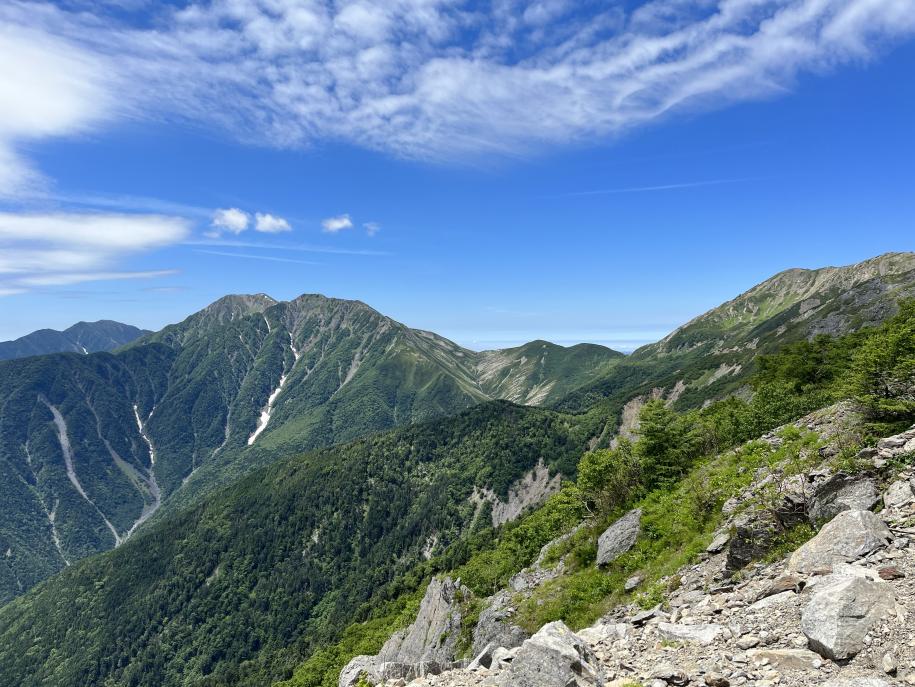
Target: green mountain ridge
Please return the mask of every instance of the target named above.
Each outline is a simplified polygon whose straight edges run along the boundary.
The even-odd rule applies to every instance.
[[[607,404],[610,414],[619,417],[624,404],[636,396],[644,398],[662,396],[680,408],[694,407],[739,391],[754,370],[754,359],[758,354],[772,352],[788,343],[825,334],[843,333],[880,323],[895,313],[899,299],[915,296],[915,253],[888,253],[851,266],[785,270],[730,301],[690,321],[659,341],[639,348],[601,379],[577,389],[551,407],[570,412],[583,412],[599,403]]]
[[[94,322],[80,322],[62,331],[47,329],[38,330],[12,341],[0,342],[0,361],[47,354],[69,352],[86,354],[114,350],[128,344],[150,332],[132,326],[109,320],[101,320]]]
[[[88,355],[58,354],[0,363],[0,483],[7,497],[0,510],[0,576],[0,600],[6,600],[84,556],[116,546],[143,524],[189,505],[204,494],[281,457],[403,425],[450,415],[495,397],[525,403],[550,401],[612,367],[622,356],[605,348],[573,349],[551,346],[526,359],[523,348],[480,355],[434,334],[412,330],[361,303],[308,294],[285,303],[257,294],[225,297],[179,323],[140,338],[119,352]]]
[[[813,384],[806,383],[805,347],[791,346],[761,377],[774,387],[749,402],[733,399],[680,414],[660,403],[646,408],[644,434],[637,446],[585,453],[601,428],[615,423],[605,399],[586,412],[573,414],[497,401],[479,404],[463,412],[282,459],[178,512],[168,511],[117,549],[79,561],[0,609],[0,687],[103,685],[164,686],[264,685],[291,678],[290,685],[335,685],[340,668],[357,653],[372,653],[416,611],[411,605],[431,574],[455,570],[479,600],[501,589],[517,571],[531,563],[543,544],[566,532],[589,513],[600,518],[566,542],[575,566],[517,609],[528,630],[555,617],[594,619],[610,596],[620,594],[628,574],[650,563],[665,573],[706,548],[720,503],[752,478],[761,459],[752,442],[750,453],[707,464],[704,459],[838,398],[848,373],[863,381],[866,397],[872,375],[857,364],[866,362],[905,377],[912,370],[912,306],[906,319],[886,331],[808,346],[837,354],[825,357]],[[651,522],[637,552],[610,576],[594,567],[594,537],[634,498],[644,498]],[[540,509],[545,493],[517,511],[517,518],[495,529],[495,510],[536,472],[571,479]],[[278,325],[299,311],[293,306],[256,314],[283,341],[287,331]],[[158,343],[130,348],[127,354],[169,356],[185,352]],[[536,341],[510,357],[534,358],[545,346]],[[363,306],[343,305],[351,317],[368,316]],[[55,427],[43,420],[44,440],[53,444]],[[327,303],[332,321],[345,317],[336,304]],[[234,345],[238,332],[233,324],[226,336]],[[154,378],[137,393],[154,393]],[[839,305],[857,301],[837,295]]]

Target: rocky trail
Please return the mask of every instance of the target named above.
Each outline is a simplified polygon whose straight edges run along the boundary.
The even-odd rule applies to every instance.
[[[834,472],[824,465],[812,471],[779,480],[778,469],[760,471],[753,485],[723,507],[728,518],[701,559],[666,580],[665,602],[647,610],[634,605],[619,606],[590,627],[573,632],[560,621],[547,624],[531,638],[510,625],[505,609],[514,595],[561,573],[562,561],[552,570],[535,565],[513,578],[510,588],[490,598],[477,626],[473,661],[458,661],[437,640],[452,635],[459,620],[460,581],[447,580],[430,585],[415,624],[400,633],[426,642],[414,642],[409,651],[355,659],[340,676],[339,687],[354,687],[362,679],[389,687],[592,687],[724,687],[735,686],[762,687],[890,687],[915,683],[915,476],[906,461],[915,450],[915,427],[861,451],[856,457],[867,465],[858,473]],[[771,545],[772,520],[793,518],[822,525],[817,534],[781,560],[771,563],[749,562]],[[606,530],[597,556],[609,559],[633,545],[639,530],[639,513],[633,510]],[[745,508],[751,497],[773,481],[779,482],[775,509]],[[835,413],[807,425],[827,439],[835,432]],[[774,432],[763,440],[780,441]],[[489,631],[483,647],[480,632]]]

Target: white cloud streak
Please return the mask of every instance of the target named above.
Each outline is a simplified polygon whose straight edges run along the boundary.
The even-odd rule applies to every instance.
[[[0,295],[11,295],[39,287],[57,286],[97,281],[152,278],[174,274],[173,270],[149,270],[139,271],[115,269],[117,263],[128,256],[162,248],[183,241],[190,233],[190,222],[181,218],[158,215],[110,214],[102,213],[43,213],[23,214],[0,212]]]
[[[204,249],[195,249],[195,252],[203,254],[226,257],[249,259],[274,262],[290,263],[308,265],[318,265],[322,263],[312,261],[308,261],[267,255],[261,255],[246,253],[242,253]]]
[[[36,191],[46,185],[45,178],[16,150],[22,143],[59,136],[69,136],[81,133],[113,114],[117,109],[107,87],[111,80],[106,75],[107,57],[98,55],[90,48],[85,48],[28,25],[6,23],[0,14],[0,64],[5,65],[0,74],[0,197],[15,197]]]
[[[337,233],[343,230],[348,229],[353,227],[353,223],[351,217],[347,214],[343,214],[341,215],[328,218],[322,221],[322,227],[324,232],[329,233]]]
[[[692,182],[688,182],[632,187],[625,187],[571,192],[555,195],[550,197],[571,197],[639,193],[686,189],[729,184],[756,180],[748,178],[722,179]]]
[[[50,3],[7,0],[0,9],[0,59],[25,69],[6,69],[0,81],[0,105],[15,107],[8,124],[0,127],[0,158],[13,160],[14,178],[0,179],[8,190],[35,177],[16,152],[17,141],[76,132],[113,113],[197,122],[222,128],[240,140],[286,147],[307,145],[317,140],[340,140],[406,157],[447,160],[486,155],[520,155],[544,147],[611,137],[686,110],[703,109],[785,93],[801,72],[823,72],[847,63],[871,60],[915,33],[911,0],[712,0],[695,4],[677,0],[651,0],[626,13],[618,4],[545,0],[477,6],[448,0],[221,0],[147,4],[151,16],[140,27],[98,14],[72,12]],[[12,102],[22,83],[34,85],[34,96],[20,106]]]

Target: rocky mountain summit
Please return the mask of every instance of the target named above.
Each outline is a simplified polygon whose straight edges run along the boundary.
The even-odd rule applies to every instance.
[[[915,452],[915,427],[859,451],[848,466],[836,461],[849,428],[856,423],[855,409],[846,403],[804,418],[793,427],[818,433],[823,442],[801,471],[782,464],[758,470],[752,485],[724,505],[726,519],[699,560],[664,579],[664,600],[647,609],[634,604],[619,605],[590,627],[574,632],[561,622],[550,622],[529,638],[522,630],[493,632],[493,626],[511,627],[511,605],[529,588],[561,574],[562,560],[554,567],[542,566],[543,555],[506,590],[489,599],[476,628],[492,639],[484,646],[474,645],[474,659],[442,673],[439,665],[413,666],[413,674],[368,674],[350,669],[342,674],[338,685],[383,684],[389,687],[469,687],[476,684],[497,687],[676,687],[685,685],[779,687],[886,687],[915,683],[915,634],[910,623],[915,607],[915,475],[904,459]],[[612,525],[601,539],[613,543],[615,552],[634,545],[640,514],[632,510]],[[821,526],[816,534],[792,551],[777,550],[777,535],[788,523]],[[435,638],[441,627],[422,622],[422,614],[408,632]],[[431,583],[423,607],[445,587],[460,582]],[[778,444],[785,432],[771,432],[761,440]],[[642,582],[631,580],[633,590]]]

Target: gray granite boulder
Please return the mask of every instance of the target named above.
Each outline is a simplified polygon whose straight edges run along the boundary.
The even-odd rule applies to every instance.
[[[641,509],[633,509],[620,518],[604,531],[598,539],[597,566],[605,566],[633,547],[641,531]]]
[[[840,513],[822,528],[818,534],[799,548],[789,559],[789,569],[801,573],[829,570],[837,563],[852,562],[886,545],[893,538],[886,524],[875,514],[866,510],[848,510]]]
[[[842,511],[851,510],[871,510],[879,501],[879,494],[874,480],[863,476],[855,476],[843,474],[837,474],[818,484],[814,489],[808,504],[808,515],[810,522],[815,523],[831,520]]]
[[[559,620],[543,626],[534,636],[524,642],[508,667],[499,678],[499,687],[543,687],[549,685],[568,687],[602,687],[604,682],[599,661],[588,645]]]
[[[812,597],[802,612],[801,627],[812,649],[824,657],[834,660],[846,660],[856,655],[864,646],[865,636],[877,621],[895,610],[895,598],[892,586],[886,582],[859,575],[831,575],[816,583]]]

